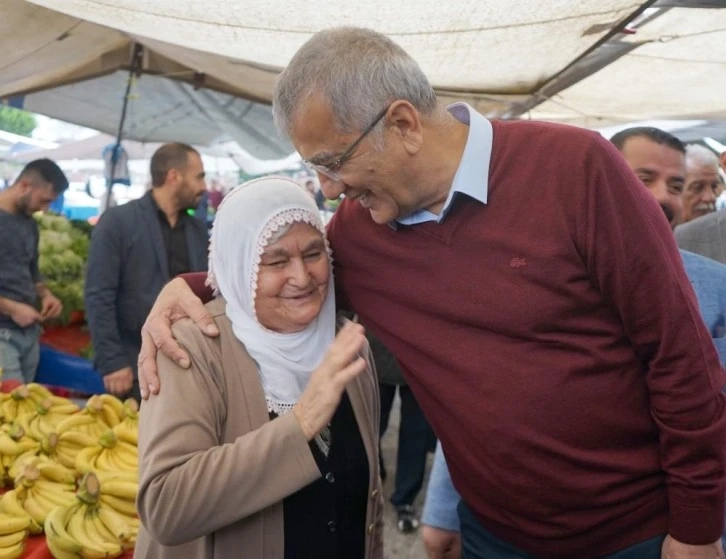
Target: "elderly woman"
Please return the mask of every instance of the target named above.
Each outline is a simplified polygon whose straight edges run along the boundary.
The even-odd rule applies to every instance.
[[[140,477],[138,508],[143,525],[135,551],[136,558],[171,559],[382,558],[382,510],[377,451],[379,409],[377,385],[361,325],[336,319],[330,256],[322,222],[314,202],[303,189],[289,179],[265,178],[242,185],[226,197],[217,214],[212,234],[208,282],[219,296],[207,305],[221,333],[218,338],[206,338],[189,319],[175,322],[174,334],[190,353],[192,371],[186,371],[160,353],[157,364],[161,378],[175,379],[142,406],[139,437]]]

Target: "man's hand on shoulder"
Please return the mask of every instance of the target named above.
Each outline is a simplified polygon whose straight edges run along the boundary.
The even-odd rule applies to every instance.
[[[176,278],[167,284],[160,293],[142,329],[142,344],[138,364],[140,389],[142,398],[147,399],[150,393],[157,394],[160,388],[156,361],[156,357],[159,350],[182,367],[187,369],[190,365],[189,357],[174,339],[171,330],[171,323],[185,317],[191,318],[205,335],[216,337],[219,333],[217,327],[201,301],[192,291],[188,284],[182,278]]]
[[[668,535],[664,541],[662,549],[662,559],[725,559],[724,550],[720,539],[711,544],[703,545],[692,545],[683,543],[675,539]]]

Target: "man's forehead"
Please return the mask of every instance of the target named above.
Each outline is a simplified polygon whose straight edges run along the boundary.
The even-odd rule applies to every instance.
[[[688,173],[696,175],[719,175],[719,167],[717,164],[697,162],[688,166]]]
[[[626,160],[631,161],[647,161],[652,160],[654,163],[667,161],[668,163],[681,166],[685,169],[685,154],[665,144],[658,143],[644,137],[637,137],[627,140],[623,147],[622,153]]]

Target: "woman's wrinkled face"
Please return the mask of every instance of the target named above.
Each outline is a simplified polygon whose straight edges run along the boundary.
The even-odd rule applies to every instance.
[[[330,272],[330,265],[324,239],[319,231],[307,223],[295,223],[279,240],[268,245],[262,254],[258,273],[255,306],[258,321],[268,329],[282,333],[291,333],[301,331],[311,323],[319,314],[327,295]]]

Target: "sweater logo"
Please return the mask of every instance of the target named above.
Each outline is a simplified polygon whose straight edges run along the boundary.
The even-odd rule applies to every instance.
[[[527,262],[526,258],[520,257],[515,257],[510,260],[509,264],[511,268],[516,269],[522,268],[527,266]]]

